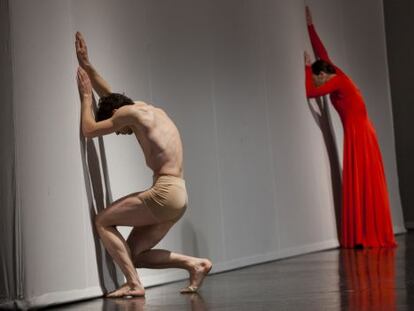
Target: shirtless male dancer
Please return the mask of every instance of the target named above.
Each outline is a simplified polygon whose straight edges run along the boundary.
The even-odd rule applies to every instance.
[[[83,135],[88,138],[101,136],[112,133],[129,135],[134,133],[143,151],[147,166],[153,171],[154,181],[150,189],[128,195],[116,201],[97,215],[95,222],[98,233],[106,249],[121,269],[127,282],[118,289],[107,295],[107,297],[145,296],[145,290],[138,276],[136,268],[151,268],[155,269],[172,268],[181,268],[189,271],[190,283],[181,293],[192,293],[197,291],[205,277],[212,268],[211,260],[192,257],[159,249],[152,249],[166,234],[170,229],[183,215],[187,206],[187,196],[183,173],[183,152],[181,138],[178,130],[172,121],[163,110],[142,102],[135,102],[123,95],[112,93],[109,85],[97,72],[89,60],[85,41],[81,33],[77,32],[75,45],[79,65],[77,79],[81,102],[81,126]],[[132,226],[133,228],[127,240],[122,237],[115,226]],[[92,87],[100,97],[98,109],[94,118],[92,99]]]

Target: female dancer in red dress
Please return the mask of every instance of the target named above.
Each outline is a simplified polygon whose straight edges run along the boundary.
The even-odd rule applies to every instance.
[[[330,100],[340,116],[344,131],[343,186],[341,233],[340,242],[342,247],[348,248],[361,247],[391,247],[396,246],[392,226],[387,189],[382,159],[374,128],[368,117],[367,112],[361,93],[348,76],[332,63],[325,49],[314,28],[310,11],[307,6],[306,12],[309,35],[315,53],[318,60],[311,65],[309,54],[305,52],[306,74],[306,90],[308,98],[318,97],[330,94]]]

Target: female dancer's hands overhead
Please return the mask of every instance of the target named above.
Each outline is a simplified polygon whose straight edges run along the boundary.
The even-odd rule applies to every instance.
[[[307,25],[313,25],[313,21],[311,12],[308,6],[307,5],[305,10],[306,14],[306,17]]]

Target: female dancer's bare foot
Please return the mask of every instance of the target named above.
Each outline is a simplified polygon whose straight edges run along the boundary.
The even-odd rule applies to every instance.
[[[107,294],[105,297],[109,298],[113,298],[132,297],[141,297],[145,296],[145,289],[140,285],[133,285],[133,286],[126,283],[119,288],[118,289]]]
[[[193,293],[197,292],[199,288],[200,288],[205,277],[210,271],[212,267],[212,264],[210,260],[206,259],[198,259],[194,264],[190,272],[190,285],[180,291],[182,294]]]

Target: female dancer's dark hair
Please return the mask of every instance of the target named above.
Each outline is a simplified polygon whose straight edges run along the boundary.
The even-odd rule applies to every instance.
[[[327,74],[335,74],[336,72],[336,70],[334,66],[328,62],[323,60],[318,60],[314,62],[311,67],[312,69],[312,73],[319,76],[320,72],[324,72]]]

